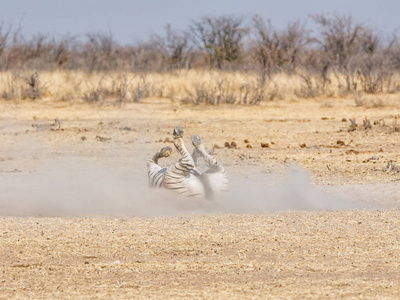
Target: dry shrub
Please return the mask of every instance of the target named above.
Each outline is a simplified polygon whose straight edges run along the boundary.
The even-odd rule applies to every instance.
[[[38,72],[35,69],[32,73],[24,72],[6,72],[2,74],[0,80],[1,84],[0,93],[2,99],[9,100],[16,100],[31,99],[33,100],[41,98],[43,93],[42,85],[40,81]]]
[[[191,22],[185,30],[174,30],[171,25],[167,25],[164,35],[151,35],[147,40],[130,45],[120,45],[115,41],[111,32],[90,32],[82,39],[71,36],[54,37],[39,33],[28,38],[23,36],[19,27],[15,28],[0,21],[0,88],[0,96],[4,99],[35,99],[50,97],[62,100],[82,99],[87,102],[101,103],[106,102],[138,102],[148,97],[167,97],[197,104],[256,104],[261,101],[290,98],[341,97],[359,93],[379,95],[385,93],[396,93],[400,91],[400,41],[396,35],[386,38],[378,31],[358,22],[348,15],[311,15],[316,31],[307,31],[305,25],[299,21],[291,22],[282,30],[275,28],[271,21],[255,16],[246,23],[246,18],[238,16],[205,16]],[[356,105],[364,106],[362,97],[356,101]],[[377,100],[371,106],[383,105]]]
[[[203,103],[206,104],[256,104],[263,100],[266,100],[266,75],[262,72],[245,73],[233,72],[222,72],[202,73],[196,72],[197,81],[195,77],[193,82],[188,82],[185,88],[187,94],[181,98],[184,102],[199,104]]]
[[[198,49],[205,54],[210,65],[221,69],[226,63],[230,65],[241,62],[243,54],[243,49],[242,44],[248,30],[242,26],[243,21],[243,17],[227,16],[213,17],[204,17],[197,21],[193,21],[190,27],[191,37]]]
[[[354,98],[355,106],[359,107],[370,108],[376,108],[383,107],[392,106],[396,105],[395,100],[393,97],[394,95],[386,94],[373,95],[369,95],[359,91],[358,91],[354,93]]]
[[[327,87],[326,82],[323,78],[315,75],[313,75],[306,73],[298,73],[300,78],[304,81],[303,82],[300,88],[295,91],[296,96],[300,98],[313,98],[324,95],[328,95]]]
[[[340,90],[334,88],[338,83],[336,77],[331,73],[326,75],[326,79],[322,79],[316,75],[309,75],[305,73],[289,74],[283,72],[270,75],[265,70],[257,71],[188,70],[173,70],[165,72],[142,73],[122,72],[93,72],[60,70],[31,72],[25,71],[0,72],[0,97],[7,100],[16,100],[45,98],[60,101],[80,101],[103,104],[108,103],[119,105],[123,103],[138,102],[149,97],[167,98],[194,104],[208,104],[212,105],[225,104],[233,104],[254,105],[264,101],[270,101],[280,99],[327,97],[333,98],[342,96]],[[355,105],[362,107],[379,107],[396,104],[396,94],[367,94],[360,88],[353,92]]]

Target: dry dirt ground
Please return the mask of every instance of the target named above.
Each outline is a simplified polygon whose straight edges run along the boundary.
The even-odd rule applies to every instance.
[[[33,102],[0,102],[0,299],[21,298],[37,299],[134,298],[299,298],[397,298],[400,293],[400,242],[399,238],[400,176],[400,124],[396,124],[400,113],[399,102],[368,107],[355,105],[352,99],[275,101],[256,106],[190,106],[167,100],[150,99],[136,104],[126,104],[121,107],[39,101]],[[145,159],[170,142],[174,125],[181,125],[185,130],[188,145],[191,133],[197,133],[225,166],[231,180],[232,194],[215,204],[147,190]],[[160,163],[167,166],[179,157],[175,153]],[[236,147],[225,147],[225,142],[236,143]],[[350,117],[359,125],[351,127]]]

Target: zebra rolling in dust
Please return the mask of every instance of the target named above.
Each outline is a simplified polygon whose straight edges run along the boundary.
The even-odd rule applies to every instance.
[[[207,152],[199,136],[194,133],[191,137],[192,143],[194,147],[193,154],[189,153],[183,142],[183,129],[179,126],[175,126],[173,134],[175,147],[182,157],[181,157],[177,163],[165,168],[161,168],[158,164],[158,159],[170,156],[172,149],[168,146],[164,147],[151,158],[147,162],[148,170],[149,186],[157,188],[162,187],[172,190],[187,196],[204,196],[209,200],[214,200],[218,195],[223,194],[228,191],[229,182],[224,167],[216,159]],[[208,168],[208,170],[200,174],[197,169],[197,162],[199,158],[203,158]]]

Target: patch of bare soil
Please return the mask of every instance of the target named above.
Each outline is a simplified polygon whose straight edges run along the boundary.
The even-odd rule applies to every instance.
[[[232,106],[203,107],[182,105],[168,100],[153,100],[116,107],[44,102],[0,102],[0,229],[0,299],[21,298],[84,298],[252,298],[397,298],[400,293],[400,241],[396,233],[399,229],[400,180],[399,126],[400,106],[357,107],[352,100],[334,100],[327,106],[313,100],[295,102],[279,101],[252,107]],[[174,125],[183,126],[190,149],[190,134],[197,133],[225,166],[231,179],[232,194],[216,203],[190,200],[166,193],[148,190],[145,160],[171,141]],[[160,163],[166,166],[178,159],[175,153]]]
[[[2,258],[1,267],[1,294],[4,299],[15,298],[119,298],[233,298],[288,298],[292,297],[333,298],[337,297],[356,298],[395,298],[399,296],[400,246],[397,232],[400,225],[397,211],[344,211],[338,212],[318,212],[282,213],[263,215],[228,215],[114,219],[101,217],[91,218],[2,218],[1,243]]]

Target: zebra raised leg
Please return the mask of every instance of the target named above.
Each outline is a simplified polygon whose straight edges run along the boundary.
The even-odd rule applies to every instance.
[[[224,168],[222,164],[214,157],[207,152],[203,143],[201,139],[197,134],[193,134],[191,138],[192,138],[192,143],[195,148],[196,156],[202,156],[209,169],[201,174],[200,178],[204,186],[207,199],[213,200],[215,196],[228,191],[229,187],[229,181]]]
[[[166,188],[177,191],[179,193],[190,196],[204,195],[204,188],[200,179],[199,178],[200,174],[196,170],[194,161],[192,157],[184,144],[183,138],[184,130],[179,126],[175,126],[173,134],[174,140],[174,144],[181,157],[178,162],[171,166],[165,171],[163,184]]]
[[[160,158],[169,157],[172,151],[172,147],[166,146],[156,153],[152,158],[148,159],[147,164],[148,168],[148,172],[149,186],[152,187],[162,187],[163,185],[163,180],[164,174],[167,169],[168,168],[162,168],[158,165],[158,161]]]

